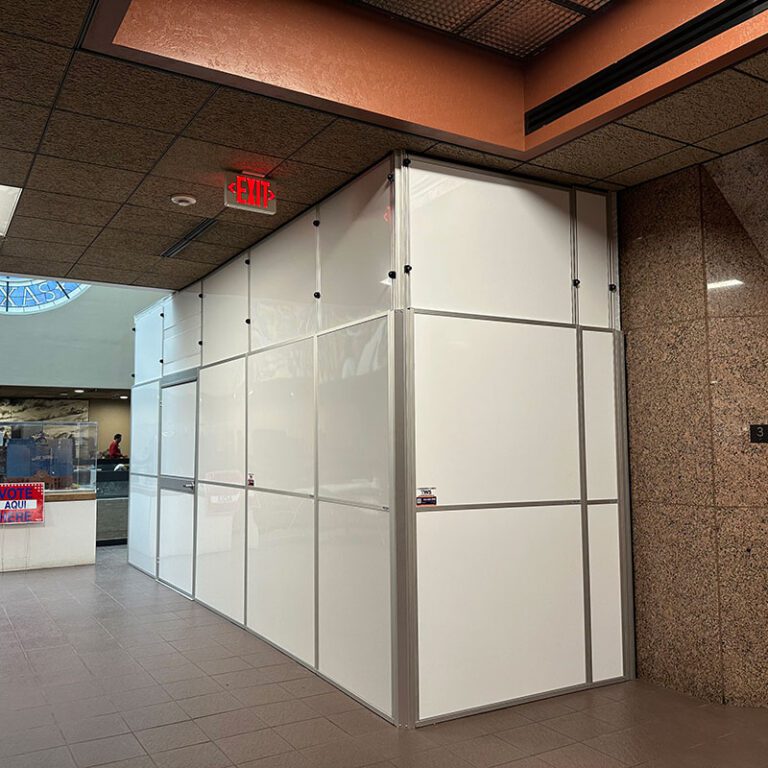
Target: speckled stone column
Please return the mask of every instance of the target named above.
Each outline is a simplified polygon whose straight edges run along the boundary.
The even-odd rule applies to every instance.
[[[749,423],[768,423],[768,254],[759,250],[760,234],[750,224],[748,173],[754,172],[754,158],[730,156],[707,166],[696,166],[621,193],[619,201],[620,263],[622,286],[622,322],[627,335],[627,367],[638,674],[659,684],[713,701],[768,707],[768,445],[749,444]],[[708,290],[707,284],[737,279],[742,285]],[[721,191],[730,192],[745,210],[736,212]]]

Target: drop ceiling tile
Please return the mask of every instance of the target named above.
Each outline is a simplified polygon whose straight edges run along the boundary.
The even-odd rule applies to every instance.
[[[696,143],[708,137],[768,113],[768,83],[732,70],[726,70],[714,76],[699,82],[643,108],[619,121],[623,125],[641,129],[689,143]]]
[[[178,136],[153,171],[154,175],[216,187],[223,190],[225,172],[247,170],[256,173],[266,174],[280,163],[280,158]]]
[[[77,196],[123,203],[131,194],[143,177],[141,173],[75,161],[39,155],[35,158],[27,187],[57,193],[70,193]]]
[[[98,226],[105,226],[119,209],[119,203],[89,199],[35,190],[27,188],[23,191],[16,210],[18,215]]]
[[[135,205],[163,210],[184,215],[194,219],[215,217],[223,210],[223,187],[211,187],[191,182],[156,176],[151,174],[144,179],[130,198],[128,202]],[[197,203],[187,207],[180,207],[171,202],[170,197],[177,194],[190,194],[196,198]]]
[[[231,208],[226,208],[219,214],[218,218],[223,221],[229,221],[249,226],[255,218],[259,218],[259,225],[272,230],[276,229],[294,218],[308,208],[307,203],[296,203],[283,199],[278,198],[276,214],[269,216],[263,216],[246,210]]]
[[[628,186],[633,186],[641,183],[682,169],[691,165],[707,161],[717,156],[716,154],[697,147],[685,147],[641,164],[608,178],[608,181],[613,181]]]
[[[182,281],[182,285],[185,286],[211,273],[215,266],[208,263],[191,261],[177,257],[162,259],[154,274],[161,278],[173,277]]]
[[[184,236],[197,225],[203,221],[202,217],[193,217],[171,211],[141,207],[125,204],[110,223],[111,229],[128,231],[134,233],[141,233],[159,235],[176,240]]]
[[[176,241],[172,238],[149,234],[133,233],[129,235],[124,231],[108,228],[104,229],[92,243],[92,247],[97,250],[108,251],[112,252],[118,261],[123,257],[132,255],[145,256],[158,256]]]
[[[438,143],[427,150],[425,154],[429,156],[501,171],[510,171],[520,166],[522,161],[491,154],[447,143]]]
[[[313,138],[290,158],[294,160],[350,173],[359,173],[395,149],[407,149],[416,152],[424,151],[434,144],[432,140],[347,119],[340,118]]]
[[[149,171],[165,150],[172,139],[171,135],[144,128],[116,123],[87,116],[54,110],[44,136],[40,153],[61,158],[95,163],[106,166],[138,171]]]
[[[698,146],[720,153],[725,154],[763,140],[768,139],[768,116],[764,116],[744,124],[707,138],[698,142]]]
[[[519,174],[554,183],[570,185],[586,185],[592,182],[592,178],[580,175],[538,166],[531,163],[524,163],[514,170],[515,175]]]
[[[313,204],[352,178],[352,174],[327,169],[287,159],[268,176],[272,179],[279,201],[285,199],[297,203]]]
[[[123,269],[118,266],[111,267],[90,265],[78,263],[71,268],[66,277],[76,280],[88,282],[102,282],[115,283],[123,285],[130,285],[139,277],[141,272]]]
[[[254,225],[246,225],[219,220],[211,227],[199,236],[198,240],[202,242],[231,247],[236,247],[242,250],[247,248],[270,233],[270,229]],[[268,216],[259,216],[258,219],[268,219]]]
[[[0,146],[10,149],[34,152],[42,135],[49,112],[48,108],[21,102],[8,100],[0,98]]]
[[[158,130],[176,133],[181,131],[216,88],[212,84],[174,74],[154,70],[134,64],[85,53],[77,52],[65,78],[56,104],[57,108]]]
[[[533,161],[538,165],[557,170],[598,179],[614,175],[628,168],[681,147],[681,143],[665,138],[656,136],[624,126],[616,124],[609,124],[538,157]]]
[[[70,50],[29,39],[0,33],[0,93],[3,97],[48,106],[52,104],[63,76],[71,54]]]
[[[0,271],[4,274],[37,277],[64,278],[72,266],[71,262],[42,261],[38,259],[25,259],[13,257],[7,257],[3,255],[0,258]]]
[[[25,239],[87,246],[100,231],[100,227],[74,223],[34,218],[18,215],[13,215],[7,236]]]
[[[33,154],[0,148],[0,184],[20,187],[24,186],[26,178],[34,156]]]
[[[242,251],[243,249],[239,247],[208,243],[195,240],[184,248],[175,259],[182,259],[188,262],[193,262],[204,263],[210,265],[219,265],[225,262]]]
[[[115,266],[121,269],[152,272],[156,269],[161,259],[159,256],[140,253],[121,253],[118,258],[113,250],[90,246],[77,262],[81,265],[88,265],[106,267],[111,267]]]
[[[85,250],[85,246],[58,243],[24,239],[12,237],[7,237],[1,242],[3,255],[21,260],[38,263],[51,261],[59,263],[66,263],[71,264],[75,263]]]
[[[222,87],[192,121],[183,134],[213,143],[231,146],[262,154],[283,157],[287,157],[335,119],[332,115],[258,95]]]
[[[482,13],[494,5],[496,0],[441,0],[437,2],[433,0],[363,0],[366,4],[377,8],[387,13],[391,13],[445,31],[452,31],[457,29],[474,17]]]
[[[625,188],[623,185],[613,182],[601,180],[591,182],[588,186],[592,188],[601,190],[610,191],[619,191]]]
[[[23,36],[71,47],[76,43],[90,5],[90,0],[20,0],[0,0],[0,29]]]
[[[768,80],[768,51],[759,54],[737,64],[734,68],[765,80]]]
[[[502,0],[462,33],[462,37],[497,49],[521,58],[534,54],[545,46],[552,39],[583,19],[583,14],[545,0]]]

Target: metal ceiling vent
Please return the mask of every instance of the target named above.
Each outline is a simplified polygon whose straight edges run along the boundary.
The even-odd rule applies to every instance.
[[[768,0],[726,0],[604,69],[528,111],[525,116],[525,131],[530,133],[613,90],[643,74],[677,57],[712,38],[764,12],[768,7]]]
[[[215,224],[217,220],[213,218],[207,218],[202,221],[175,243],[159,255],[164,258],[171,258],[177,255],[188,245],[210,228]]]

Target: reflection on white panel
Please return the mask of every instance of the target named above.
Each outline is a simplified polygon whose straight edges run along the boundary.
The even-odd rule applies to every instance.
[[[618,471],[616,441],[614,373],[614,337],[612,333],[583,331],[583,344],[584,394],[587,474],[587,493],[589,499],[614,499],[618,496],[617,481]]]
[[[392,714],[391,667],[390,574],[390,518],[387,512],[321,502],[319,510],[319,668],[321,673],[385,714]]]
[[[576,685],[586,681],[581,528],[580,508],[576,506],[421,512],[417,514],[419,686],[419,718],[424,719]]]
[[[607,200],[606,196],[579,190],[576,195],[578,274],[580,282],[578,294],[580,324],[601,327],[610,327],[610,308],[611,294],[608,288],[610,281],[609,263],[610,255],[607,215]]]
[[[312,225],[317,213],[312,209],[309,213],[297,218],[251,250],[250,278],[251,282],[251,304],[250,319],[251,348],[255,349],[312,333],[317,329],[317,301],[313,294],[317,290],[316,245],[318,228]]]
[[[199,425],[200,430],[198,476],[202,481],[219,482],[245,485],[245,360],[242,358],[202,369],[199,375],[200,408]]]
[[[248,360],[248,419],[248,470],[258,487],[314,494],[314,402],[313,341],[308,339],[250,356]]]
[[[134,352],[134,382],[138,384],[161,377],[162,373],[163,341],[163,325],[162,310],[160,305],[156,305],[135,317]]]
[[[203,280],[203,337],[202,360],[204,365],[246,353],[248,349],[249,335],[246,320],[248,316],[248,267],[245,263],[246,258],[244,254]]]
[[[590,592],[593,680],[598,681],[620,677],[624,674],[622,640],[622,605],[618,506],[614,504],[589,506],[588,511]]]
[[[157,503],[158,483],[157,478],[151,478],[133,475],[130,480],[129,501],[128,536],[128,562],[154,576],[156,572],[157,538]]]
[[[418,487],[435,487],[439,504],[473,504],[577,499],[580,495],[579,475],[576,340],[574,329],[436,316],[415,315],[415,378],[416,478]]]
[[[163,376],[199,366],[201,358],[201,328],[202,304],[200,299],[201,283],[196,284],[174,294],[165,301],[163,307],[164,321]]]
[[[158,577],[181,591],[192,594],[194,519],[194,494],[160,489],[160,516],[158,550]]]
[[[385,161],[351,183],[319,207],[319,231],[322,301],[321,306],[322,326],[327,328],[375,314],[390,309],[392,286],[388,273],[392,268],[392,247],[393,215],[390,198],[391,184],[386,178],[390,170],[390,161]]]
[[[160,386],[158,381],[134,387],[131,393],[131,457],[130,468],[132,473],[154,475],[158,474],[158,454],[160,407]]]
[[[247,626],[251,629],[305,662],[313,665],[315,661],[314,546],[314,500],[259,492],[249,492],[248,497],[248,591]]]
[[[318,342],[319,390],[318,397],[318,431],[319,494],[325,497],[384,506],[389,505],[388,400],[388,364],[387,319],[382,318],[320,336]]]
[[[572,298],[570,196],[568,191],[495,177],[475,171],[442,167],[416,161],[409,167],[410,217],[411,306],[421,308],[566,322],[572,322]]]
[[[245,490],[200,483],[197,487],[197,538],[195,584],[195,597],[209,606],[237,622],[244,622],[245,598],[244,590],[245,574]]]
[[[178,477],[193,478],[195,473],[195,443],[197,412],[197,382],[190,382],[164,388],[161,391],[162,402],[161,415],[161,474]]]

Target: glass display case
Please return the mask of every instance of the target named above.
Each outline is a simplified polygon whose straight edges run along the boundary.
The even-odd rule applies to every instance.
[[[96,490],[97,422],[62,422],[54,421],[20,422],[0,421],[0,482],[43,482],[47,491]]]

